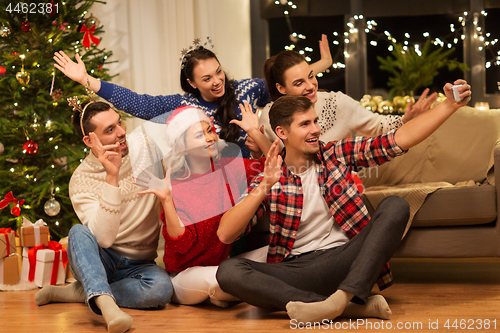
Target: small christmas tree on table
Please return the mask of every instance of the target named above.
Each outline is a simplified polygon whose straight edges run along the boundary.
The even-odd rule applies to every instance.
[[[5,209],[0,210],[0,227],[17,227],[23,214],[32,222],[42,218],[49,226],[52,234],[56,239],[66,236],[71,226],[79,221],[73,210],[68,193],[68,186],[71,175],[88,152],[86,147],[73,131],[71,124],[72,109],[66,102],[67,98],[76,95],[84,99],[86,95],[84,87],[72,81],[54,69],[53,53],[62,50],[72,58],[77,51],[86,64],[88,73],[107,81],[111,78],[103,66],[108,62],[111,52],[98,48],[99,36],[104,31],[89,10],[96,1],[75,0],[42,2],[25,0],[24,2],[10,2],[0,13],[0,199]]]

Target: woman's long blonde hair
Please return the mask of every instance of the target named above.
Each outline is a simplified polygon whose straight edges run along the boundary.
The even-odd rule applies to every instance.
[[[182,180],[188,179],[191,175],[191,171],[186,156],[187,156],[186,143],[186,136],[187,130],[181,134],[175,142],[171,150],[164,159],[165,167],[166,169],[171,168],[171,179],[175,179]],[[219,153],[214,159],[214,163],[217,163],[219,160],[221,155],[219,151]],[[217,143],[219,143],[221,139],[219,137]],[[210,122],[208,126],[211,126]]]

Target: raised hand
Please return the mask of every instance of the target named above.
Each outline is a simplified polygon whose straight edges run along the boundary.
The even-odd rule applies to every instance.
[[[147,170],[143,169],[141,170],[150,178],[146,178],[138,176],[133,176],[135,180],[134,184],[148,189],[137,193],[140,194],[154,193],[162,202],[172,199],[170,187],[171,168],[167,169],[165,179],[160,179],[153,174]]]
[[[69,56],[66,55],[63,51],[59,51],[54,53],[53,59],[57,62],[54,67],[60,70],[64,74],[71,79],[85,86],[87,77],[87,72],[84,64],[79,55],[80,54],[76,54],[75,58],[77,62],[72,61]]]
[[[267,155],[266,158],[264,173],[264,177],[263,181],[270,186],[274,185],[276,183],[280,180],[282,172],[282,163],[283,161],[281,155],[279,155],[279,139],[276,139],[271,146]]]
[[[404,123],[414,118],[427,111],[434,103],[437,99],[437,93],[435,92],[428,97],[427,96],[429,92],[429,88],[426,88],[419,98],[416,103],[410,102],[406,108],[404,115],[402,119]]]
[[[248,133],[253,130],[259,130],[259,119],[257,114],[253,112],[252,108],[246,101],[243,106],[243,104],[239,104],[242,116],[242,120],[241,121],[236,119],[231,120],[230,123],[235,124],[242,128],[242,129]]]
[[[333,64],[332,63],[332,58],[330,49],[328,41],[326,34],[322,34],[322,38],[319,42],[319,46],[320,50],[321,60],[326,62],[325,63]]]
[[[89,134],[90,145],[94,154],[99,160],[105,169],[107,174],[113,176],[118,176],[119,172],[122,162],[122,156],[120,144],[118,142],[110,145],[103,145],[95,133],[91,132]]]
[[[452,85],[451,83],[447,83],[444,87],[443,89],[448,101],[452,102],[455,107],[459,108],[465,106],[471,99],[471,93],[472,95],[471,86],[465,80],[461,79],[454,81],[453,85],[462,85],[459,88],[460,95],[458,96],[462,99],[461,100],[457,102],[454,100],[453,95],[451,89]]]

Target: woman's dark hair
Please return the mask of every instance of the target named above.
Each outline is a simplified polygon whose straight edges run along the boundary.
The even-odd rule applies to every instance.
[[[225,92],[223,96],[218,99],[218,107],[215,114],[221,124],[221,131],[219,137],[227,141],[236,143],[239,137],[240,129],[237,125],[230,124],[230,120],[237,119],[234,109],[237,103],[235,89],[236,84],[235,81],[230,79],[226,73],[224,86]],[[199,47],[185,54],[184,59],[188,59],[184,62],[184,66],[181,70],[180,81],[181,87],[186,93],[190,93],[199,99],[200,93],[199,89],[193,88],[186,79],[193,81],[193,73],[194,69],[200,60],[204,60],[213,58],[219,62],[215,54],[211,51],[203,47]]]
[[[91,122],[92,117],[101,112],[111,109],[110,105],[104,102],[86,102],[81,105],[82,110],[85,109],[83,120],[82,124],[85,134],[82,131],[80,122],[81,112],[79,111],[74,111],[72,118],[72,125],[75,132],[81,139],[86,135],[95,130],[96,125]],[[86,105],[87,107],[85,110]]]
[[[282,86],[285,86],[284,75],[286,70],[305,61],[305,57],[299,53],[295,51],[290,51],[286,50],[288,51],[283,51],[278,54],[267,59],[263,67],[263,73],[267,83],[271,98],[274,101],[283,95],[278,90],[276,86],[276,82]]]

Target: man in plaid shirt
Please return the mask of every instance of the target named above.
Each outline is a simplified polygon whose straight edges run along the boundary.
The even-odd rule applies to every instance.
[[[333,319],[341,315],[349,317],[377,317],[388,320],[391,311],[382,295],[368,296],[376,281],[382,290],[393,283],[387,263],[399,246],[409,215],[408,203],[399,197],[388,197],[382,201],[372,217],[370,217],[351,176],[351,171],[382,164],[424,140],[458,109],[470,100],[470,86],[463,80],[457,80],[454,84],[462,84],[459,103],[453,100],[450,83],[444,87],[447,99],[436,107],[409,122],[397,130],[374,138],[356,137],[325,144],[319,141],[320,130],[317,115],[307,97],[283,96],[275,102],[270,111],[271,126],[285,146],[282,155],[278,154],[278,139],[274,142],[267,156],[265,171],[254,179],[239,203],[223,216],[217,233],[222,243],[232,243],[268,212],[270,216],[270,240],[267,263],[259,263],[248,259],[234,258],[225,261],[219,267],[217,278],[222,290],[256,306],[286,310],[292,319],[305,322]]]

